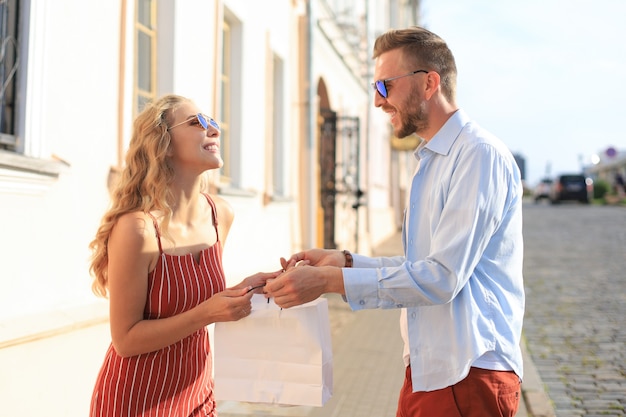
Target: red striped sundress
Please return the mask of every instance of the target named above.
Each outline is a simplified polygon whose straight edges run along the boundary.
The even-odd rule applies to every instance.
[[[213,394],[212,361],[207,328],[204,327],[189,336],[160,350],[127,358],[119,357],[111,343],[107,351],[104,362],[97,378],[91,402],[90,417],[120,417],[124,416],[161,417],[217,416]],[[225,289],[225,281],[222,263],[222,249],[218,233],[215,245],[201,251],[199,263],[189,254],[178,256],[163,253],[159,229],[154,219],[161,259],[149,277],[148,295],[144,315],[144,319],[156,319],[169,317],[193,308],[213,295]],[[209,196],[205,195],[213,210],[213,223],[217,233],[216,206]]]

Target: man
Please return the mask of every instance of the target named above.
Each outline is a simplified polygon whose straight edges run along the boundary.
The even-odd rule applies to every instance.
[[[375,105],[388,114],[396,136],[400,138],[415,134],[424,139],[414,152],[418,163],[412,181],[404,219],[402,236],[405,256],[370,258],[345,251],[313,249],[298,253],[283,263],[286,272],[266,286],[267,293],[282,307],[299,305],[331,292],[343,294],[352,309],[401,308],[401,332],[405,343],[404,358],[407,369],[398,404],[397,417],[514,416],[519,404],[522,363],[520,341],[524,310],[522,216],[522,187],[519,170],[512,155],[502,142],[473,122],[455,103],[456,67],[452,53],[441,38],[426,29],[414,27],[402,30],[392,30],[380,36],[374,44],[375,72]]]

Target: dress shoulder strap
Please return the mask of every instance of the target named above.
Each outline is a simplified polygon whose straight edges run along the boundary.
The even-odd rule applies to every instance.
[[[218,224],[217,213],[217,209],[215,203],[210,197],[208,193],[202,193],[206,198],[212,209],[212,211],[213,225],[214,225],[217,237],[217,241],[219,241],[220,240],[219,235]]]
[[[157,220],[156,219],[150,212],[147,213],[152,219],[155,230],[155,234],[157,239],[159,251],[160,254],[163,254],[162,246],[160,236],[160,231]]]

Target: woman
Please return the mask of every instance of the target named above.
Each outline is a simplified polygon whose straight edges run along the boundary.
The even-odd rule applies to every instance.
[[[91,416],[217,416],[213,394],[212,362],[206,325],[217,322],[238,320],[250,314],[252,292],[259,292],[267,279],[276,277],[279,273],[259,273],[248,277],[235,287],[226,289],[222,261],[222,249],[233,219],[232,209],[224,199],[202,193],[204,172],[224,165],[219,153],[219,127],[214,120],[202,114],[193,102],[183,97],[167,95],[149,104],[136,118],[124,168],[110,208],[106,214],[91,245],[93,256],[90,270],[95,277],[93,289],[97,295],[109,298],[112,341],[97,379],[91,403]]]

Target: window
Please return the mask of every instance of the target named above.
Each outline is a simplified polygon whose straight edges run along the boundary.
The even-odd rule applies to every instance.
[[[16,143],[16,133],[15,129],[16,115],[16,78],[18,73],[19,59],[18,28],[18,20],[19,4],[18,0],[6,0],[0,2],[0,120],[0,149],[14,150]]]
[[[272,122],[271,137],[272,161],[272,188],[274,197],[283,197],[287,195],[285,182],[289,176],[285,175],[285,167],[283,161],[283,155],[285,154],[284,131],[284,112],[285,114],[283,81],[284,79],[284,68],[282,59],[274,54],[272,62],[272,114],[271,118]]]
[[[4,191],[37,194],[44,191],[67,167],[66,163],[57,159],[49,153],[48,144],[49,136],[41,132],[41,124],[36,122],[40,117],[43,110],[39,87],[44,79],[45,69],[45,55],[40,52],[45,50],[46,23],[42,11],[46,7],[40,2],[25,0],[0,0],[0,194]],[[39,30],[30,30],[35,27]]]
[[[219,118],[221,130],[221,147],[225,163],[222,169],[222,174],[225,178],[223,180],[228,183],[232,174],[231,162],[232,158],[231,133],[230,127],[231,123],[231,64],[232,40],[231,26],[228,21],[224,21],[222,32],[222,47],[221,66],[219,74],[220,86],[220,90],[219,113],[217,117]]]
[[[221,189],[241,189],[242,185],[241,165],[242,121],[242,74],[243,26],[241,21],[228,9],[224,8],[224,15],[222,23],[221,42],[220,48],[221,53],[217,76],[219,81],[217,95],[217,112],[216,116],[222,128],[221,135],[221,146],[224,165],[221,171]]]
[[[138,113],[144,107],[145,103],[156,98],[156,0],[137,0],[136,5],[136,19],[135,23],[136,41],[136,55],[134,92],[135,112]]]

